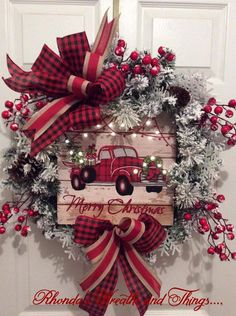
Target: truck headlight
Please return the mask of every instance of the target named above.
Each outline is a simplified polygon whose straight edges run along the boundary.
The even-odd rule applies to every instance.
[[[139,170],[138,172],[138,169],[134,169],[133,172],[134,174],[138,174]]]

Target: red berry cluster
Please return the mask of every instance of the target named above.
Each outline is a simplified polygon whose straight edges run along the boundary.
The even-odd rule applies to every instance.
[[[196,226],[197,231],[201,234],[208,233],[208,241],[210,245],[208,249],[208,254],[212,255],[217,254],[221,261],[229,260],[231,259],[236,260],[236,252],[231,252],[226,242],[228,240],[232,240],[236,237],[233,232],[235,227],[231,224],[227,223],[228,220],[223,218],[222,214],[219,211],[219,203],[223,203],[225,199],[224,195],[220,194],[215,196],[213,202],[208,202],[200,201],[195,204],[194,209],[192,213],[188,212],[184,213],[184,220],[188,221],[193,220],[193,225]],[[195,213],[197,209],[197,214]]]
[[[131,52],[130,56],[124,61],[123,58],[126,48],[126,43],[123,39],[119,39],[115,51],[115,55],[121,58],[120,65],[113,63],[112,67],[119,68],[123,71],[126,76],[129,72],[134,75],[142,74],[146,75],[150,74],[152,76],[157,76],[160,71],[161,67],[160,65],[164,62],[168,62],[169,63],[175,61],[175,55],[168,50],[162,47],[158,48],[159,57],[153,57],[148,53],[144,54],[140,54],[140,52],[136,51]]]
[[[9,100],[8,99],[5,103],[6,111],[5,109],[2,113],[2,117],[10,127],[10,129],[14,132],[18,131],[19,129],[19,125],[17,121],[17,118],[22,117],[20,118],[26,119],[30,116],[31,112],[31,108],[30,110],[29,105],[31,102],[30,97],[31,99],[31,97],[26,94],[22,94],[20,98],[21,99],[17,99],[13,102]],[[44,101],[40,100],[36,102],[36,107],[38,110],[42,108],[46,103]],[[33,98],[32,100],[34,103]]]
[[[32,209],[25,209],[21,210],[18,206],[14,205],[12,205],[11,207],[9,203],[5,203],[2,207],[2,211],[0,211],[0,234],[4,234],[6,232],[6,228],[5,225],[13,215],[17,217],[17,223],[14,228],[16,232],[20,232],[20,234],[24,237],[28,236],[27,235],[30,230],[30,226],[27,225],[28,218],[31,217],[35,217],[39,214],[38,213]]]
[[[204,107],[203,109],[204,111],[204,115],[201,122],[203,125],[209,122],[211,130],[216,132],[220,131],[220,132],[227,140],[227,144],[233,147],[236,143],[236,131],[235,124],[231,123],[228,119],[233,117],[235,113],[236,107],[236,100],[234,99],[230,100],[227,105],[221,105],[217,104],[217,102],[215,98],[210,98],[207,103]]]

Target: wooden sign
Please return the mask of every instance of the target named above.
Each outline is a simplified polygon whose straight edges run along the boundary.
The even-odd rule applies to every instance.
[[[103,219],[108,219],[116,225],[122,217],[128,217],[137,218],[140,214],[145,213],[152,215],[164,225],[173,225],[173,193],[166,186],[168,171],[176,159],[175,147],[176,141],[175,128],[167,117],[162,115],[156,120],[148,120],[144,123],[144,127],[134,132],[122,132],[122,126],[117,132],[117,127],[113,127],[113,123],[106,122],[103,126],[97,126],[87,130],[71,132],[70,136],[80,146],[77,155],[82,155],[78,162],[70,162],[68,148],[65,143],[61,143],[61,153],[58,159],[59,169],[59,177],[61,184],[61,191],[57,200],[58,218],[58,224],[74,224],[78,214]],[[96,154],[83,155],[92,144],[96,149]]]

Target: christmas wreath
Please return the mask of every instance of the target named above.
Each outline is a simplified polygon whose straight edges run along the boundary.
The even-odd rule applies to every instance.
[[[236,259],[236,253],[230,250],[226,241],[234,239],[234,226],[221,214],[220,207],[225,199],[224,195],[215,192],[215,183],[218,178],[222,161],[219,157],[220,152],[236,144],[236,130],[232,118],[235,114],[236,100],[231,100],[226,104],[221,104],[214,98],[208,95],[206,78],[199,73],[193,74],[180,73],[175,70],[176,56],[170,48],[159,47],[156,54],[152,55],[148,50],[142,51],[136,50],[126,55],[127,43],[122,39],[114,38],[115,22],[108,24],[104,19],[103,34],[108,34],[113,41],[108,53],[95,42],[91,53],[85,32],[58,39],[60,58],[45,45],[30,72],[23,71],[7,56],[7,62],[11,77],[3,80],[12,89],[22,94],[13,101],[6,101],[2,117],[12,133],[12,147],[4,154],[6,178],[2,182],[6,189],[14,193],[12,200],[5,202],[0,213],[0,234],[5,234],[12,226],[7,223],[14,223],[14,230],[25,238],[30,231],[30,222],[36,223],[47,239],[58,239],[71,259],[79,260],[81,246],[74,237],[74,227],[69,225],[58,225],[57,220],[56,198],[61,186],[58,177],[57,155],[61,140],[66,144],[71,161],[81,165],[91,165],[97,156],[95,145],[84,149],[73,142],[68,133],[72,128],[92,126],[96,128],[102,128],[102,122],[109,120],[106,125],[111,134],[129,133],[134,136],[146,125],[150,125],[163,112],[170,116],[176,127],[177,151],[176,162],[168,172],[168,186],[174,190],[175,217],[173,226],[165,227],[166,238],[158,250],[159,255],[174,254],[184,242],[190,239],[195,231],[206,236],[209,244],[207,251],[210,255],[218,255],[221,261]],[[147,173],[152,164],[163,165],[160,157],[146,156],[143,163],[143,173]],[[91,61],[100,67],[100,76],[96,79],[90,68]],[[171,145],[161,130],[153,126],[156,131],[156,137],[163,138],[167,146]],[[86,79],[80,78],[85,61],[88,60]],[[77,240],[80,234],[79,227],[83,231],[81,223],[77,222]],[[46,117],[47,121],[53,120],[47,127],[41,122]],[[103,55],[102,64],[96,54],[99,49],[99,56]],[[153,262],[154,251],[153,255],[144,258]],[[78,103],[78,98],[84,101]],[[90,137],[85,132],[84,137]]]

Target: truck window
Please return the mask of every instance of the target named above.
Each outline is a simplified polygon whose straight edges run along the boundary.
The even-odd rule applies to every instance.
[[[136,150],[134,150],[131,148],[125,148],[126,155],[129,157],[137,157],[137,155],[135,151]]]
[[[114,156],[117,157],[126,157],[126,154],[123,148],[117,148],[115,149],[114,150]]]
[[[100,160],[105,159],[110,159],[111,158],[110,154],[108,150],[102,150],[100,153]]]

